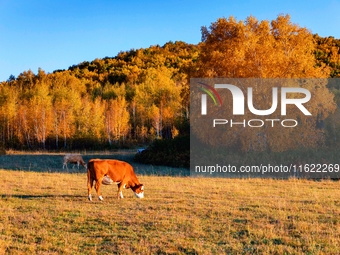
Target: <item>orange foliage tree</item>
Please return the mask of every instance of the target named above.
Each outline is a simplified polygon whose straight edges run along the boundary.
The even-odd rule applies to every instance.
[[[234,78],[328,78],[330,69],[324,65],[316,66],[316,62],[313,54],[315,47],[312,34],[306,29],[292,23],[288,15],[284,16],[280,15],[274,21],[259,21],[253,17],[249,17],[244,21],[238,21],[232,17],[228,19],[220,18],[208,28],[202,26],[202,36],[201,53],[197,67],[196,77],[215,78],[219,77]],[[289,109],[290,118],[296,118],[299,122],[299,126],[292,129],[282,127],[270,128],[250,128],[238,127],[227,129],[222,133],[203,125],[194,125],[193,129],[201,139],[209,143],[225,143],[227,147],[237,148],[243,151],[255,150],[260,151],[265,150],[282,151],[296,148],[300,146],[313,147],[319,145],[324,141],[323,130],[317,129],[316,122],[324,120],[327,116],[335,110],[336,106],[333,99],[333,94],[328,91],[326,80],[318,80],[316,84],[310,80],[300,83],[294,80],[290,82],[285,82],[282,86],[294,87],[298,86],[308,89],[312,95],[312,100],[306,105],[312,114],[312,117],[306,117],[297,109]],[[250,83],[243,84],[241,88],[246,95],[248,87],[253,87],[254,106],[258,109],[269,109],[271,105],[272,86],[262,85],[261,79],[255,79]],[[269,116],[258,116],[247,111],[244,116],[234,116],[227,114],[223,115],[240,123],[244,119],[260,119],[265,120]],[[282,117],[278,109],[271,117],[277,119]],[[302,95],[293,92],[289,98],[296,98]],[[232,102],[231,96],[222,101]],[[232,114],[231,103],[227,112]],[[211,139],[216,132],[216,139]]]

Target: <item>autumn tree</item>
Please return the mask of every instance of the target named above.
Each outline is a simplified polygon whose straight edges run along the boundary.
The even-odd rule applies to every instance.
[[[30,118],[31,126],[33,127],[34,135],[37,141],[42,144],[44,150],[45,148],[45,142],[51,131],[51,123],[52,123],[51,119],[52,115],[51,100],[48,94],[47,86],[45,84],[41,84],[36,90],[33,95],[30,99],[27,105],[28,109],[30,109]]]
[[[59,148],[59,138],[61,138],[63,142],[63,147],[66,148],[67,146],[67,141],[74,135],[76,130],[75,125],[75,117],[77,113],[81,111],[82,107],[81,102],[81,95],[85,94],[86,90],[85,86],[80,80],[73,76],[67,71],[63,72],[57,73],[50,75],[50,93],[52,97],[53,111],[53,135],[55,138],[55,142],[56,148]]]
[[[172,78],[174,70],[169,69],[162,67],[158,68],[150,68],[146,70],[145,69],[143,82],[137,87],[136,92],[137,113],[144,118],[144,123],[150,123],[153,128],[155,128],[157,137],[159,138],[163,136],[162,132],[164,127],[171,127],[174,123],[176,117],[181,116],[181,111],[182,111],[180,98],[181,84],[176,84]]]
[[[105,113],[105,128],[107,139],[111,146],[113,140],[116,144],[122,139],[123,143],[130,130],[130,115],[128,111],[128,104],[125,98],[126,92],[124,84],[120,85],[116,84],[116,85],[111,87],[110,91],[111,96],[109,98],[106,102]]]
[[[315,48],[312,34],[306,29],[292,23],[288,15],[284,16],[280,15],[273,21],[259,21],[253,17],[249,17],[244,21],[238,21],[232,17],[228,19],[220,18],[208,28],[202,26],[202,38],[201,53],[198,65],[197,77],[215,78],[219,77],[234,78],[328,78],[329,70],[324,64],[317,67],[313,53]],[[333,96],[326,87],[327,83],[324,79],[316,82],[291,80],[280,84],[279,80],[270,82],[273,86],[263,83],[261,79],[254,79],[250,82],[237,84],[246,95],[248,88],[252,88],[254,101],[253,102],[257,109],[261,110],[270,109],[272,102],[272,86],[295,87],[302,87],[308,89],[312,94],[313,99],[307,105],[313,117],[307,118],[297,109],[290,109],[291,117],[299,120],[299,128],[289,129],[281,127],[273,128],[233,128],[222,132],[225,146],[237,147],[243,151],[254,150],[258,151],[267,150],[280,151],[295,148],[299,146],[315,147],[322,142],[322,130],[316,129],[316,122],[322,120],[335,110]],[[223,118],[233,119],[238,122],[244,119],[260,119],[265,120],[269,116],[259,116],[246,112],[244,116],[232,116],[232,103]],[[205,126],[199,125],[194,127],[196,133],[202,138],[210,141],[221,142],[221,137],[216,134],[216,139],[210,139],[214,134]],[[279,109],[270,116],[276,119],[281,117]],[[302,96],[297,93],[291,93],[289,98],[298,98]],[[231,95],[227,95],[223,102],[232,102]],[[197,105],[193,110],[198,109]]]
[[[1,123],[0,127],[1,141],[3,145],[7,142],[13,142],[16,136],[17,131],[16,118],[17,112],[18,110],[19,94],[17,90],[14,90],[7,86],[0,87],[0,123]]]
[[[270,22],[266,20],[260,21],[251,16],[244,21],[238,21],[232,17],[228,19],[222,18],[211,24],[210,28],[202,27],[202,39],[203,43],[201,48],[200,63],[200,70],[198,74],[202,77],[212,77],[245,78],[253,77],[260,78],[297,78],[306,77],[310,78],[315,77],[319,78],[324,77],[328,78],[329,70],[321,67],[315,68],[315,59],[313,53],[315,47],[312,35],[309,30],[291,22],[289,15],[283,16],[279,15],[277,19]]]
[[[335,38],[331,36],[323,38],[316,34],[314,37],[316,48],[314,52],[314,54],[318,66],[325,65],[331,69],[330,76],[331,77],[340,77],[340,39],[335,39]]]

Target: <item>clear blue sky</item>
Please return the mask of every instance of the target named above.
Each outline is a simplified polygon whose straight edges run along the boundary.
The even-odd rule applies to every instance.
[[[200,26],[208,26],[219,18],[233,16],[238,20],[242,20],[251,15],[260,20],[274,20],[278,14],[290,14],[292,22],[308,28],[314,33],[324,36],[333,36],[340,39],[340,0],[327,0],[323,1],[305,0],[266,1],[262,0],[220,0],[215,1],[187,0],[157,1],[143,0],[120,1],[110,0],[0,0],[0,81],[7,80],[12,73],[16,77],[22,72],[30,69],[36,74],[39,67],[50,73],[57,69],[66,69],[70,66],[85,61],[91,61],[96,58],[111,57],[116,56],[119,51],[142,48],[157,44],[162,45],[169,41],[181,41],[197,44],[201,39]]]

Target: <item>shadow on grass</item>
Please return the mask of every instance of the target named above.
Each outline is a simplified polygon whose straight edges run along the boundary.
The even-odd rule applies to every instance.
[[[21,199],[30,200],[46,198],[75,198],[82,199],[86,196],[76,195],[54,195],[50,194],[38,195],[17,194],[2,194],[1,193],[0,198],[4,199],[13,198],[17,198]]]
[[[33,154],[26,153],[28,154],[20,154],[0,155],[0,169],[22,171],[42,172],[57,173],[87,173],[87,170],[82,166],[78,167],[72,164],[68,164],[68,169],[63,169],[63,158],[64,154],[49,153]],[[135,151],[120,151],[103,154],[98,153],[98,154],[93,153],[89,154],[81,154],[86,164],[91,159],[95,158],[106,159],[116,159],[126,161],[132,165],[137,175],[145,175],[168,176],[189,176],[190,172],[189,169],[183,168],[176,168],[164,166],[156,166],[137,163],[133,161]]]

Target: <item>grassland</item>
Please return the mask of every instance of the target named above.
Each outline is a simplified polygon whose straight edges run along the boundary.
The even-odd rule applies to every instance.
[[[340,215],[339,182],[327,180],[323,181],[255,179],[222,179],[192,178],[185,176],[158,176],[154,173],[148,175],[139,165],[139,179],[145,186],[145,199],[137,199],[129,189],[124,191],[125,199],[116,200],[116,186],[103,186],[102,191],[104,202],[99,202],[95,195],[93,202],[87,201],[86,176],[85,171],[63,173],[59,171],[7,170],[0,170],[1,187],[0,196],[0,254],[339,254],[340,240]],[[164,169],[165,173],[174,170]]]

